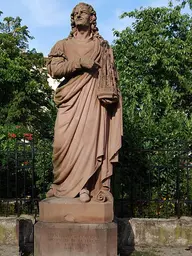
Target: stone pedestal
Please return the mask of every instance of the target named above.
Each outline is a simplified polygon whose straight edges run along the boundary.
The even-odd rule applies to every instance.
[[[64,222],[87,223],[108,223],[113,221],[113,203],[109,201],[105,202],[99,202],[91,200],[91,201],[87,203],[83,203],[77,198],[58,198],[52,197],[41,201],[39,204],[40,217],[39,218],[40,221],[49,222]]]
[[[56,223],[40,222],[35,224],[34,251],[34,256],[117,256],[117,229],[116,224],[112,223],[98,224],[91,224],[69,223]]]
[[[40,211],[39,222],[35,224],[34,231],[34,256],[117,256],[117,229],[116,224],[112,222],[113,218],[113,204],[111,201],[103,202],[90,201],[89,203],[83,203],[77,198],[56,198],[54,197],[41,201],[39,205]]]

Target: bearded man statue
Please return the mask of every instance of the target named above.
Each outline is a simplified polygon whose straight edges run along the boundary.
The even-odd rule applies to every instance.
[[[54,180],[46,197],[79,197],[82,202],[88,202],[91,200],[104,201],[111,200],[110,186],[110,182],[113,171],[113,164],[118,161],[118,152],[121,146],[122,126],[121,96],[117,86],[118,78],[114,63],[114,59],[112,50],[108,43],[99,34],[96,22],[97,18],[93,7],[84,3],[79,3],[73,10],[71,16],[71,32],[68,38],[58,41],[53,47],[48,57],[48,72],[52,78],[59,79],[65,78],[56,89],[55,98],[55,102],[58,108],[54,134],[53,155],[53,166]]]

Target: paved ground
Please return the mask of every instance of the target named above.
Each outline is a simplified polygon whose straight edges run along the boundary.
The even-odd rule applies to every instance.
[[[192,251],[188,250],[185,250],[189,248],[161,248],[155,249],[137,248],[134,250],[130,248],[125,248],[125,251],[119,256],[129,256],[127,255],[134,256],[192,256]]]
[[[19,256],[18,247],[16,246],[6,245],[8,246],[0,246],[0,256]]]
[[[18,246],[10,246],[12,245],[2,246],[1,244],[0,249],[0,256],[33,256],[33,254],[27,253],[19,253],[19,251]]]
[[[127,255],[134,256],[192,256],[192,251],[185,250],[185,248],[167,248],[149,249],[137,248],[134,252],[130,252],[133,251],[129,248],[127,248],[126,253],[119,255],[122,256],[129,256]],[[21,254],[19,255],[18,248],[17,246],[12,246],[8,245],[10,246],[0,246],[0,256],[29,256],[33,256],[30,254]]]

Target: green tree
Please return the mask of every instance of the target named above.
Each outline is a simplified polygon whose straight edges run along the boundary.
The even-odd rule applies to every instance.
[[[117,177],[122,188],[122,197],[137,201],[139,198],[153,200],[165,200],[161,198],[172,198],[170,200],[191,198],[189,190],[187,192],[186,179],[188,172],[187,168],[180,169],[180,164],[184,162],[187,157],[186,150],[191,147],[192,135],[192,117],[191,113],[192,107],[192,85],[191,87],[192,75],[191,69],[192,63],[192,17],[188,14],[182,14],[183,5],[174,6],[170,3],[169,7],[143,8],[129,12],[125,12],[120,18],[130,17],[134,20],[131,26],[120,32],[113,31],[117,38],[114,42],[113,46],[117,68],[119,72],[120,80],[120,86],[123,98],[124,136],[124,144],[122,154],[122,167],[117,173]],[[153,216],[160,211],[152,207]],[[173,207],[168,211],[173,213],[174,204],[171,204],[167,207]],[[168,149],[168,151],[158,151],[158,149]],[[178,193],[178,188],[183,189]],[[120,187],[117,188],[120,194]],[[134,211],[138,208],[134,206]],[[160,202],[158,206],[160,209]]]
[[[52,158],[52,147],[53,129],[56,113],[56,108],[53,101],[53,91],[48,84],[47,80],[48,76],[45,67],[45,61],[42,53],[38,53],[35,49],[29,50],[28,43],[33,38],[30,34],[27,26],[22,26],[20,17],[6,17],[0,21],[0,169],[1,191],[1,197],[7,198],[11,198],[15,197],[24,198],[28,197],[30,202],[30,196],[43,197],[47,191],[49,183],[52,178],[52,168],[51,164]],[[4,209],[4,205],[0,205],[0,211]],[[2,18],[2,12],[0,12],[0,18]]]
[[[47,82],[47,73],[45,69],[45,65],[44,58],[42,53],[37,53],[35,49],[29,50],[28,45],[28,41],[33,38],[30,34],[27,26],[21,26],[21,18],[5,17],[0,23],[0,124],[2,125],[10,123],[16,124],[20,123],[39,135],[43,137],[51,137],[52,135],[53,127],[56,111],[52,98],[53,93]]]
[[[181,2],[181,7],[184,7],[188,4],[191,10],[192,8],[192,0],[181,0],[183,1],[179,0],[177,1],[180,2]]]
[[[176,7],[150,8],[137,10],[128,13],[124,13],[121,18],[128,17],[136,19],[131,26],[121,32],[115,31],[117,38],[113,46],[115,54],[117,67],[120,75],[120,85],[123,96],[124,108],[124,116],[125,136],[132,146],[144,146],[144,142],[145,138],[154,140],[153,145],[159,145],[166,140],[179,139],[184,140],[191,137],[191,131],[192,89],[191,85],[192,75],[191,69],[192,59],[192,48],[191,44],[192,34],[191,28],[192,20],[190,16],[186,14],[181,14],[181,6]]]

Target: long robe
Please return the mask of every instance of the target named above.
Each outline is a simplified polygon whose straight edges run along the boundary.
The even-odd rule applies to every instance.
[[[102,45],[100,39],[91,37],[82,41],[72,37],[57,42],[49,54],[48,71],[53,78],[60,78],[65,77],[65,79],[57,89],[55,96],[55,101],[58,107],[58,111],[55,125],[53,151],[54,180],[51,187],[53,195],[59,197],[65,196],[70,197],[76,197],[83,187],[87,184],[93,196],[96,195],[103,186],[110,187],[110,178],[113,173],[113,163],[118,161],[118,151],[121,147],[122,125],[121,98],[119,94],[119,102],[107,106],[98,99],[98,87],[102,81],[99,77],[99,71],[91,72],[81,67],[80,60],[82,58],[92,59],[100,63],[102,55]]]

